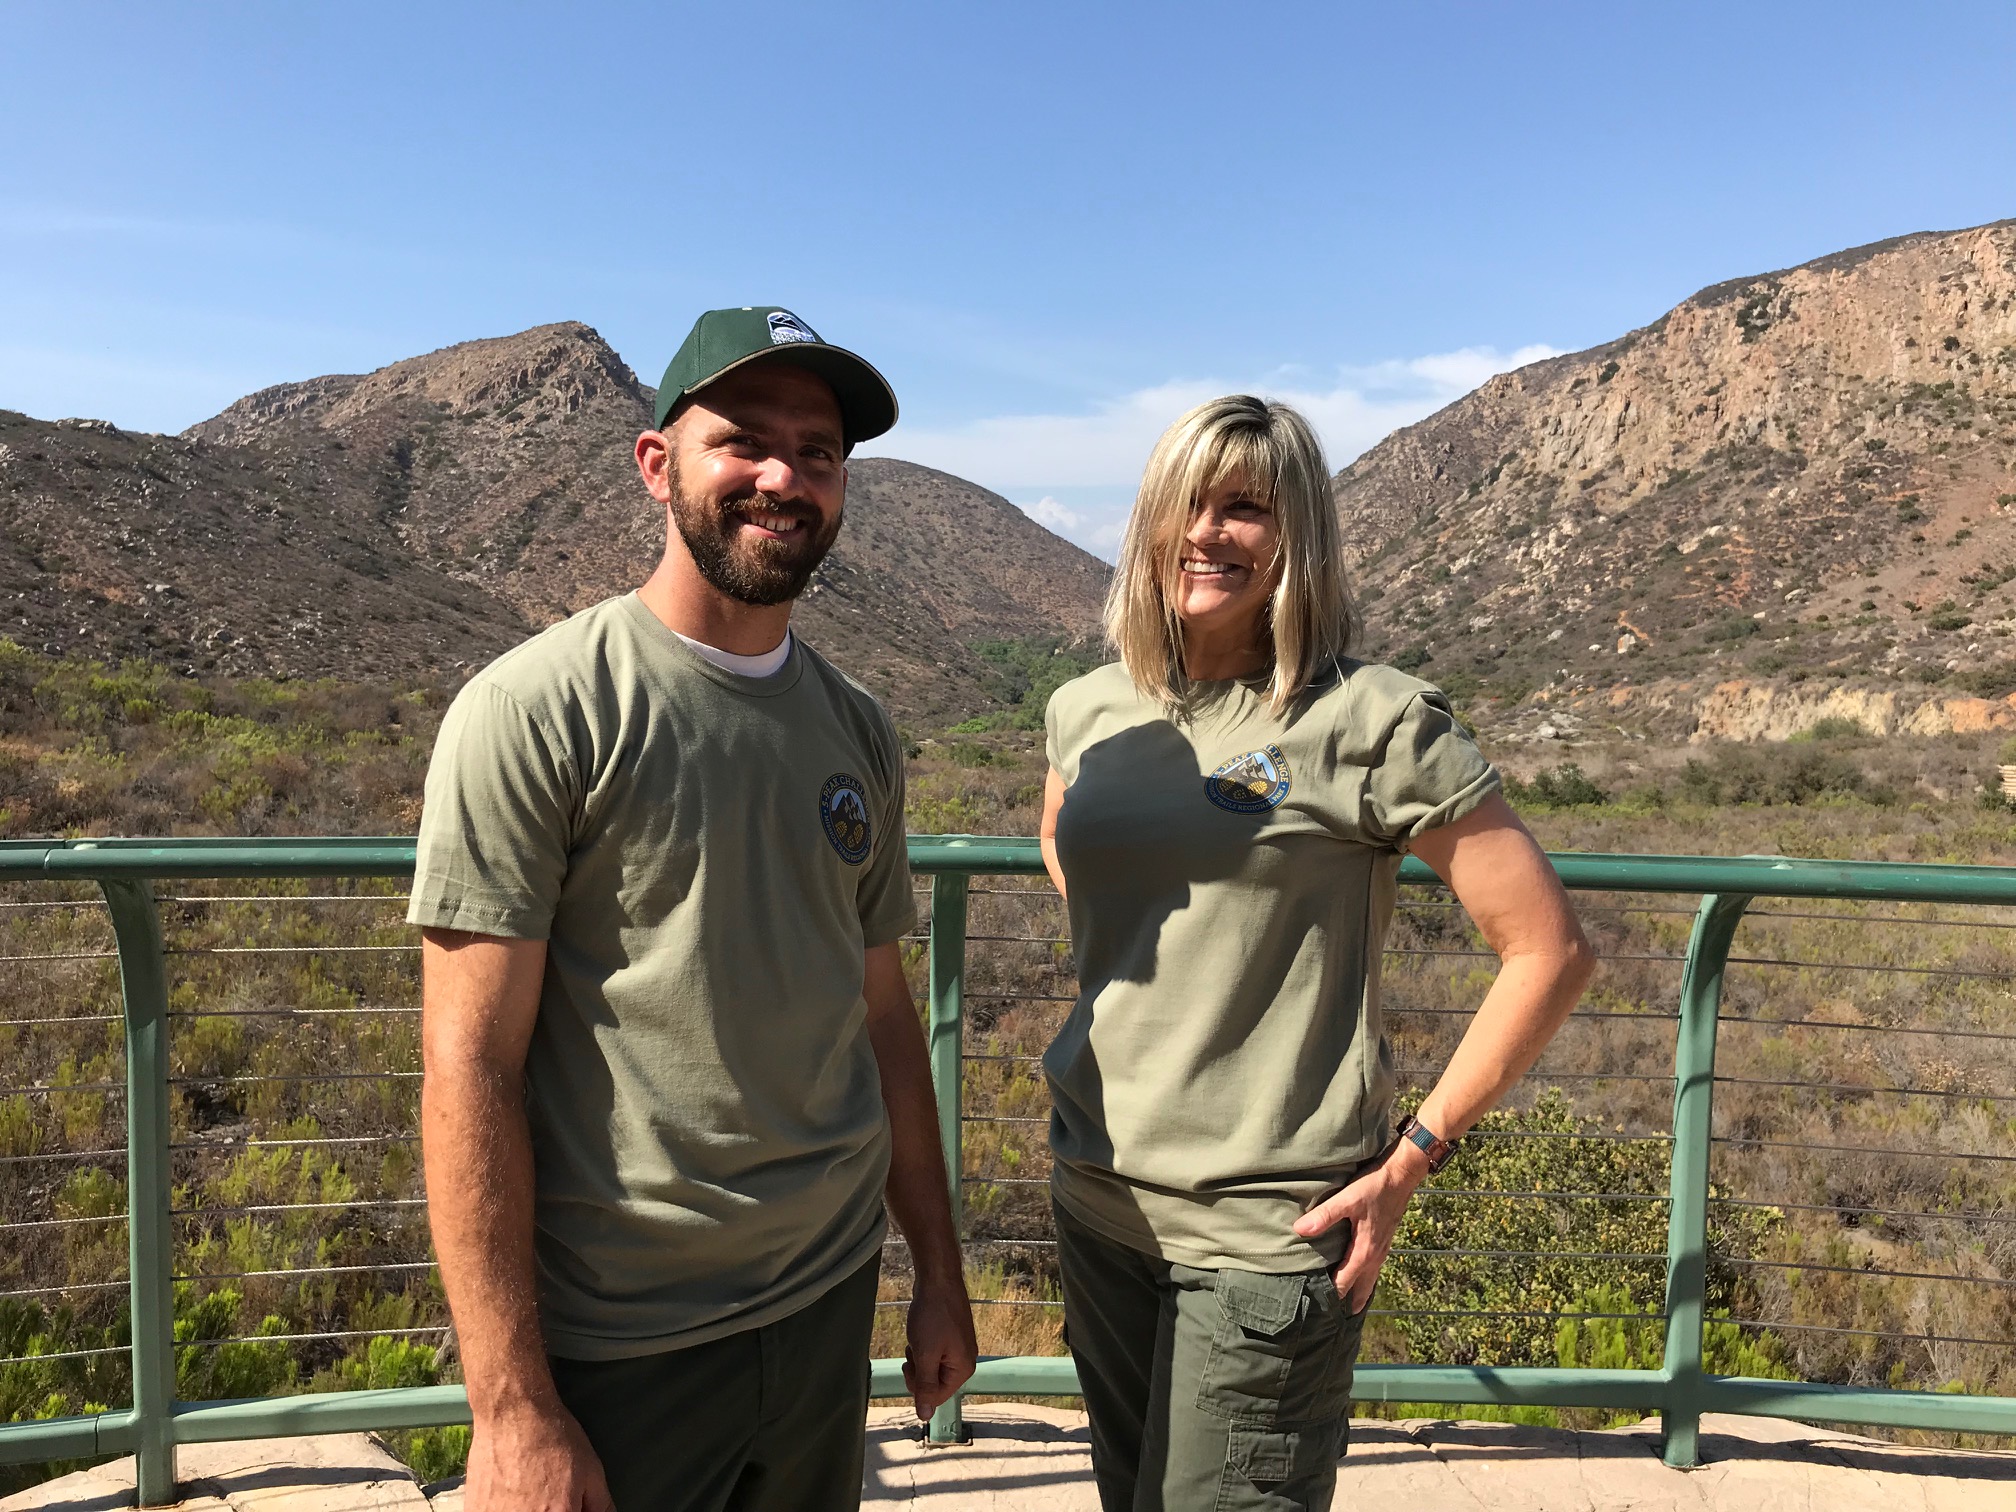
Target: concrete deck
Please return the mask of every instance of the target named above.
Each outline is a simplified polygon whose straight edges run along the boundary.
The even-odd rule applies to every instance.
[[[1918,1449],[1774,1420],[1713,1415],[1702,1422],[1703,1469],[1673,1472],[1659,1462],[1657,1423],[1597,1433],[1439,1420],[1353,1423],[1351,1451],[1340,1472],[1338,1507],[1403,1508],[1418,1512],[1776,1512],[1779,1508],[1837,1512],[2016,1512],[2016,1453],[1965,1453]],[[1001,1403],[970,1408],[971,1445],[925,1448],[907,1411],[880,1409],[870,1415],[863,1506],[947,1512],[1098,1512],[1082,1413]],[[377,1440],[365,1434],[186,1447],[180,1461],[190,1499],[180,1505],[208,1512],[462,1512],[460,1484],[437,1487],[431,1499]],[[133,1502],[131,1459],[61,1478],[0,1501],[0,1512],[106,1512]]]

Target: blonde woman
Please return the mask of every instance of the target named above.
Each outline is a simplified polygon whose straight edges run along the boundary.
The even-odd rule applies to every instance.
[[[1043,858],[1068,907],[1082,993],[1044,1061],[1055,1101],[1050,1133],[1066,1324],[1091,1420],[1095,1472],[1105,1512],[1201,1512],[1330,1506],[1363,1316],[1410,1194],[1534,1061],[1581,994],[1593,959],[1551,867],[1501,795],[1499,779],[1432,685],[1349,656],[1354,626],[1327,466],[1308,424],[1289,407],[1234,395],[1192,409],[1164,434],[1148,463],[1108,602],[1107,633],[1120,659],[1058,689],[1049,706]],[[1396,1081],[1379,1014],[1380,963],[1402,854],[1411,851],[1448,882],[1503,963],[1443,1077],[1397,1136],[1390,1123]]]

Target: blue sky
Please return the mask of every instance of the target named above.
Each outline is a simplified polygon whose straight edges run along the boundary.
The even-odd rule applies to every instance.
[[[904,421],[877,449],[968,475],[1106,553],[1150,442],[1188,401],[1239,387],[1298,397],[1314,414],[1337,464],[1509,364],[1610,339],[1705,285],[1887,236],[2016,216],[2016,5],[1800,4],[972,5],[50,4],[8,0],[0,55],[0,407],[178,430],[253,389],[571,317],[589,322],[652,381],[699,308],[777,300],[883,367],[903,399]]]

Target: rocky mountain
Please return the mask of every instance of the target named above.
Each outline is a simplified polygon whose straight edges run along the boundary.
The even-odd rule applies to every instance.
[[[662,549],[663,517],[636,480],[630,449],[650,420],[651,392],[592,329],[570,322],[450,348],[363,375],[320,378],[259,391],[176,438],[126,433],[103,421],[41,422],[0,410],[0,633],[35,647],[108,656],[142,654],[204,672],[454,680],[536,629],[643,580]],[[940,472],[889,459],[852,463],[847,526],[794,621],[803,635],[879,693],[899,716],[924,728],[973,714],[990,702],[972,644],[985,639],[1085,635],[1095,631],[1108,568],[990,492]]]
[[[1650,721],[1667,728],[1738,736],[1782,733],[1839,687],[1846,716],[1875,728],[2016,723],[2016,539],[2016,220],[1963,231],[1909,235],[1703,290],[1655,321],[1608,344],[1504,374],[1419,424],[1393,434],[1337,476],[1336,488],[1377,652],[1476,696],[1516,729]]]

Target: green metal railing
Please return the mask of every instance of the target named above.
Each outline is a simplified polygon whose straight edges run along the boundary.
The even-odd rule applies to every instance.
[[[1678,1003],[1663,1365],[1657,1369],[1506,1368],[1375,1364],[1358,1368],[1354,1395],[1361,1400],[1631,1409],[1660,1413],[1667,1464],[1695,1464],[1700,1415],[1712,1411],[1959,1432],[2016,1434],[2016,1399],[1709,1375],[1703,1363],[1716,1035],[1724,974],[1734,935],[1752,899],[1763,897],[2016,906],[2016,869],[1738,857],[1558,855],[1551,858],[1565,885],[1576,890],[1700,895]],[[223,1402],[175,1401],[169,1153],[168,973],[153,882],[166,880],[410,877],[415,852],[411,840],[206,840],[0,841],[0,882],[63,880],[98,884],[107,900],[122,980],[126,1051],[132,1405],[98,1414],[0,1425],[0,1464],[135,1453],[142,1506],[174,1501],[176,1445],[233,1439],[469,1422],[461,1387],[372,1390]],[[912,837],[911,867],[931,879],[928,1044],[955,1211],[959,1203],[967,895],[973,876],[1041,874],[1034,840],[969,837]],[[985,1359],[967,1393],[1075,1395],[1078,1380],[1067,1356]],[[875,1360],[870,1380],[876,1396],[903,1395],[899,1361]],[[963,1433],[956,1401],[932,1419],[930,1437],[947,1442]],[[1410,858],[1401,880],[1419,884],[1436,880]]]

